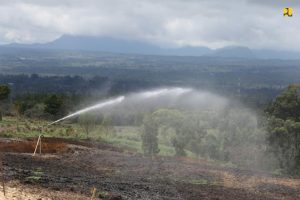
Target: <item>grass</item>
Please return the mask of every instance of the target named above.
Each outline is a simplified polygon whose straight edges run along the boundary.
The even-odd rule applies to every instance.
[[[54,137],[67,138],[78,139],[78,140],[87,138],[81,127],[77,124],[68,124],[62,123],[47,127],[48,121],[22,119],[17,122],[17,119],[13,117],[4,117],[0,124],[0,137],[28,138],[37,137],[42,134],[46,137]],[[139,127],[129,126],[118,126],[111,128],[110,133],[106,134],[102,131],[104,130],[99,126],[89,134],[90,139],[92,139],[108,143],[114,146],[122,148],[128,148],[133,150],[139,153],[143,153],[142,146],[142,142],[140,136],[141,132]],[[160,142],[159,145],[160,150],[159,155],[166,156],[171,156],[175,155],[175,151],[172,146],[168,145],[164,142]],[[188,157],[196,158],[196,155],[189,151],[186,151]]]
[[[134,141],[126,139],[118,138],[108,137],[106,137],[101,140],[104,141],[117,147],[126,148],[134,149],[136,151],[140,153],[142,153],[141,142]]]
[[[204,179],[199,179],[195,180],[191,180],[190,183],[194,185],[206,185],[210,182],[208,180]]]
[[[222,183],[217,181],[209,181],[205,179],[195,179],[187,182],[194,185],[207,185],[214,186],[218,186],[222,185]]]
[[[0,136],[5,137],[24,138],[28,138],[37,137],[41,134],[42,134],[47,137],[53,137],[72,138],[76,138],[80,139],[85,138],[85,137],[81,130],[80,130],[78,125],[68,124],[64,124],[54,125],[50,127],[47,127],[48,121],[22,119],[18,121],[17,120],[16,118],[12,117],[4,117],[2,121],[0,121]],[[68,134],[66,130],[70,127],[74,129],[75,133],[73,134]],[[77,131],[79,134],[76,133]]]
[[[31,183],[36,183],[40,181],[44,173],[42,170],[42,168],[37,168],[37,169],[33,171],[33,175],[31,176],[26,177],[26,181],[27,181]]]
[[[100,198],[106,198],[109,194],[109,193],[105,191],[101,191],[96,193],[98,194],[96,196]]]
[[[38,183],[41,179],[41,177],[39,176],[28,176],[30,177],[26,177],[26,181],[30,183]]]

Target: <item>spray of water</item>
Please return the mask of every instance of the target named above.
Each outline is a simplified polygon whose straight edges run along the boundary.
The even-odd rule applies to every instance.
[[[90,111],[100,109],[106,107],[111,106],[115,104],[121,103],[124,99],[124,96],[121,96],[114,99],[108,100],[97,104],[83,109],[69,115],[64,117],[49,124],[47,125],[49,126],[64,120],[67,119],[71,118]]]
[[[108,116],[117,119],[119,124],[125,123],[137,123],[148,113],[153,113],[160,109],[172,110],[172,109],[180,111],[183,117],[182,119],[185,125],[181,124],[183,128],[188,127],[185,131],[179,132],[179,134],[189,133],[188,137],[194,134],[194,144],[188,143],[190,149],[195,147],[195,151],[201,147],[204,155],[212,156],[217,155],[218,159],[228,159],[232,162],[245,166],[260,167],[262,162],[259,161],[264,159],[264,132],[258,129],[256,115],[249,110],[238,104],[234,101],[209,92],[196,90],[188,88],[174,87],[176,88],[163,88],[134,93],[103,101],[95,105],[82,109],[49,124],[52,125],[67,119],[89,112],[100,111],[103,116]],[[170,137],[174,137],[172,130],[163,132],[165,138]],[[210,146],[215,146],[219,144],[218,149],[211,152]],[[256,158],[254,163],[252,157]],[[131,120],[138,120],[134,122]]]
[[[47,125],[49,126],[57,123],[70,118],[86,113],[91,111],[104,109],[105,108],[118,105],[127,100],[127,101],[131,101],[132,99],[139,100],[144,99],[148,99],[160,96],[168,95],[172,94],[174,96],[179,96],[187,92],[191,91],[191,89],[181,88],[164,88],[160,89],[137,93],[126,96],[122,96],[109,100],[104,101],[92,106],[83,109],[75,112],[69,115],[55,121]]]

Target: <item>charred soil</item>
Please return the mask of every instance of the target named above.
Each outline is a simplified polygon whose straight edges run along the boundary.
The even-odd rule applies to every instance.
[[[38,193],[30,199],[75,199],[91,199],[91,188],[96,188],[95,199],[186,199],[190,200],[197,199],[243,199],[247,200],[258,199],[300,199],[300,180],[283,177],[274,176],[265,172],[260,172],[222,167],[204,160],[198,160],[186,158],[164,157],[149,158],[129,150],[122,149],[98,142],[88,141],[77,141],[54,138],[42,138],[42,155],[32,156],[36,140],[22,140],[0,139],[0,150],[4,153],[3,160],[5,180],[8,188],[23,188],[22,192],[28,190],[32,193]],[[54,198],[49,194],[61,194]]]

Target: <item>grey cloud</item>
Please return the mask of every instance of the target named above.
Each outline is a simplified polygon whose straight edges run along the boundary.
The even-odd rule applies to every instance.
[[[253,4],[261,5],[266,6],[270,8],[276,8],[280,7],[281,8],[293,6],[299,7],[300,5],[300,1],[296,0],[247,0],[248,3]]]
[[[50,41],[64,34],[105,36],[146,41],[164,46],[188,45],[201,46],[208,46],[214,48],[230,45],[242,45],[254,48],[272,48],[300,50],[300,21],[297,16],[297,8],[293,18],[283,18],[281,1],[267,0],[197,0],[87,0],[25,0],[21,1],[13,0],[0,0],[0,42],[25,42],[29,43]],[[299,1],[291,0],[296,6],[300,5]]]

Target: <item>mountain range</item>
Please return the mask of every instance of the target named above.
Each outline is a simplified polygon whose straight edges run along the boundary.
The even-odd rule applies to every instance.
[[[78,36],[64,35],[59,38],[53,41],[47,43],[25,44],[14,43],[6,45],[2,45],[2,47],[28,48],[41,49],[71,50],[89,51],[93,51],[117,53],[133,54],[154,55],[163,55],[186,56],[202,56],[217,57],[230,58],[261,59],[300,59],[300,52],[284,51],[260,49],[250,49],[246,47],[240,46],[229,46],[222,48],[216,49],[214,50],[204,46],[196,47],[192,46],[188,46],[177,48],[164,48],[151,44],[144,42],[130,40],[126,40],[104,37]]]

